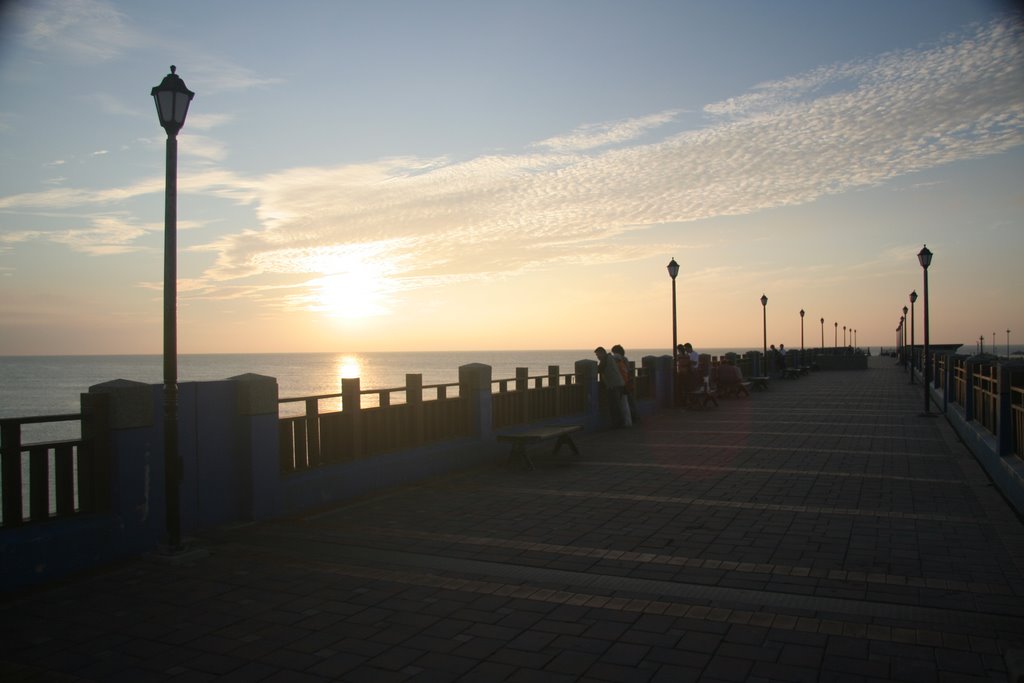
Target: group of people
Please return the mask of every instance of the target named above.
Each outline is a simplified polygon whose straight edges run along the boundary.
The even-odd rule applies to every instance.
[[[639,422],[635,393],[634,377],[623,347],[617,344],[611,347],[610,353],[602,346],[597,347],[594,352],[598,362],[598,373],[606,393],[609,415],[613,428],[628,427]]]
[[[692,344],[688,342],[676,345],[675,362],[677,405],[681,405],[686,402],[682,400],[686,393],[696,390],[703,381],[700,371],[700,356],[693,348]]]
[[[786,350],[784,344],[779,344],[778,350],[773,343],[770,347],[766,361],[769,365],[768,370],[769,375],[775,375],[781,377],[785,375],[786,363]]]

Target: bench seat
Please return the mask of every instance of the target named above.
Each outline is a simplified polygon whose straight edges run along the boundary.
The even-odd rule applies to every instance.
[[[511,443],[510,461],[517,458],[521,458],[528,469],[535,470],[536,468],[527,450],[528,446],[549,440],[554,439],[555,443],[551,454],[556,455],[562,446],[566,445],[572,450],[574,454],[579,455],[579,451],[571,436],[574,433],[582,430],[582,425],[547,425],[521,430],[501,432],[497,434],[498,441]]]

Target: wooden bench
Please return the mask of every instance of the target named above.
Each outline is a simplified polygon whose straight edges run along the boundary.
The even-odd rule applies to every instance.
[[[720,395],[724,397],[731,397],[750,396],[750,389],[753,383],[744,379],[737,381],[729,381],[725,382],[719,381],[717,388]]]
[[[560,426],[541,426],[525,430],[497,433],[497,439],[502,442],[511,443],[510,462],[517,457],[521,458],[526,466],[532,471],[536,468],[527,451],[528,446],[551,439],[556,439],[552,454],[556,455],[563,445],[568,445],[575,455],[579,455],[579,451],[572,439],[571,434],[582,430],[582,425],[562,425]]]
[[[748,378],[751,384],[754,388],[767,390],[770,377],[766,376],[757,376]]]
[[[713,403],[717,408],[718,404],[716,396],[718,392],[714,389],[711,389],[704,385],[696,389],[686,393],[686,402],[685,407],[706,408],[709,402]]]
[[[798,378],[802,373],[800,369],[795,367],[785,367],[784,370],[784,378],[790,379],[794,379]]]

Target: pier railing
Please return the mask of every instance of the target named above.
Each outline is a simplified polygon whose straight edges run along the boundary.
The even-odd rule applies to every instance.
[[[963,356],[947,350],[927,354],[908,354],[909,370],[923,382],[927,362],[932,381],[926,392],[929,404],[937,406],[995,484],[1019,512],[1024,513],[1024,363],[999,359],[990,355]]]
[[[109,471],[102,449],[94,448],[97,438],[85,438],[23,443],[23,426],[28,425],[42,425],[81,421],[82,414],[69,414],[0,419],[0,501],[0,527],[13,527],[29,523],[47,521],[105,509],[109,502]]]
[[[587,430],[599,428],[608,418],[594,361],[579,361],[571,374],[552,366],[537,376],[519,368],[515,377],[492,380],[489,365],[460,365],[458,383],[423,385],[421,375],[407,374],[404,387],[362,390],[358,379],[342,380],[341,393],[279,399],[276,378],[245,374],[215,382],[187,382],[179,385],[180,521],[184,534],[215,526],[288,515],[456,469],[493,463],[508,458],[508,449],[495,438],[497,432],[537,422],[582,424]],[[82,398],[82,414],[0,419],[1,563],[9,590],[154,549],[165,537],[167,509],[162,386],[117,380],[91,387]],[[998,478],[1000,469],[1024,473],[1020,458],[1024,441],[1024,364],[990,364],[978,359],[931,353],[933,385],[926,391],[1005,493],[1013,488]],[[673,405],[673,364],[671,356],[645,357],[635,379],[641,413],[648,414]],[[82,438],[26,443],[26,426],[80,420]],[[854,370],[864,365],[862,355],[855,353],[811,354],[812,368]],[[737,363],[759,361],[755,352]]]
[[[448,397],[449,390],[458,389],[459,383],[423,385],[421,374],[408,374],[404,387],[363,390],[358,378],[343,379],[341,393],[279,399],[279,404],[304,403],[304,413],[299,416],[281,418],[279,436],[280,465],[282,473],[297,472],[322,466],[336,464],[393,451],[417,448],[427,444],[470,435],[468,415],[465,403],[459,396]],[[341,399],[341,410],[320,411],[320,401]],[[364,397],[376,396],[376,406],[364,407]],[[433,391],[434,399],[424,400],[424,391]]]

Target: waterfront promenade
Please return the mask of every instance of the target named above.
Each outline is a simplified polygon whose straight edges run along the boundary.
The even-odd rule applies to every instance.
[[[1006,681],[1024,647],[1024,528],[942,417],[920,418],[921,391],[890,358],[871,358],[868,371],[818,372],[705,410],[660,412],[633,429],[578,436],[579,455],[552,461],[536,456],[537,471],[495,465],[373,495],[301,517],[218,530],[194,539],[195,551],[173,560],[149,557],[0,601],[0,681],[29,681],[393,681],[688,681],[807,680]]]

